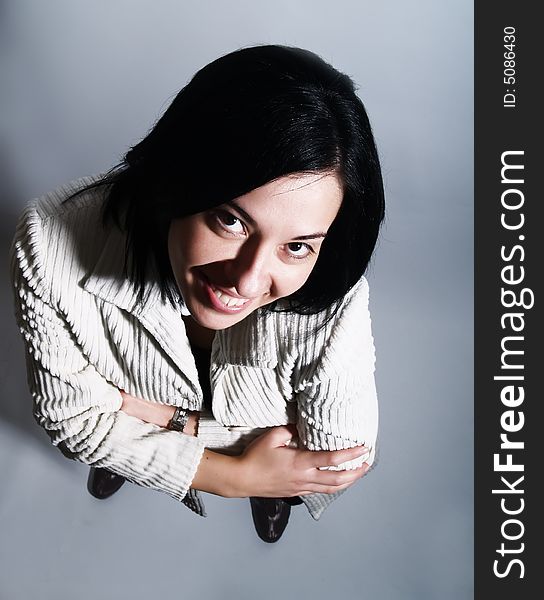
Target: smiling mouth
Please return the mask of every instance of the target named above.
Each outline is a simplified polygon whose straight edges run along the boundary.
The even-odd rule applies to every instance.
[[[205,275],[199,272],[199,275],[203,284],[208,297],[213,307],[223,312],[230,313],[240,312],[252,299],[240,298],[232,296],[223,290],[218,288],[211,283]]]
[[[228,307],[240,307],[248,303],[250,299],[243,299],[237,298],[230,296],[226,293],[214,287],[213,284],[209,284],[215,296],[219,299],[221,303]]]

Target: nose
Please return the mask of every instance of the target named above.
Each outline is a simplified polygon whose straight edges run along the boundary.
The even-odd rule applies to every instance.
[[[237,255],[232,259],[228,261],[227,268],[228,276],[232,286],[234,286],[239,295],[246,298],[256,298],[264,295],[268,295],[271,291],[272,282],[271,265],[272,259],[270,251],[258,240],[247,240],[244,244],[240,246]]]

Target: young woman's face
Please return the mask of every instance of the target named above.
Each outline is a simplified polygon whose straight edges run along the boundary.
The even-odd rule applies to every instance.
[[[219,330],[232,326],[260,307],[294,293],[303,286],[315,265],[323,240],[340,207],[342,199],[341,185],[335,174],[302,174],[294,176],[286,176],[266,184],[228,203],[200,213],[173,221],[169,229],[168,248],[173,272],[183,299],[194,320],[203,327],[213,330]]]

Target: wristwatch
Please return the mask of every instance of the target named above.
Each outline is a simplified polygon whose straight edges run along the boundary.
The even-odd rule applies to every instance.
[[[177,407],[171,419],[168,424],[167,429],[182,432],[187,424],[189,417],[189,411],[181,407]]]

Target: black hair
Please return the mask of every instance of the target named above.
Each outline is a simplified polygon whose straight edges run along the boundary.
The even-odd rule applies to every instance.
[[[146,137],[128,151],[122,163],[110,171],[99,183],[106,184],[103,216],[104,224],[112,221],[127,232],[127,274],[142,296],[150,265],[153,260],[164,301],[178,302],[179,298],[167,251],[168,228],[173,219],[195,214],[230,201],[282,176],[300,173],[336,173],[343,187],[343,200],[338,214],[329,230],[312,273],[302,288],[284,300],[265,306],[266,310],[287,310],[302,314],[313,314],[338,303],[365,272],[374,249],[384,213],[384,192],[378,155],[365,108],[356,94],[353,81],[312,52],[294,47],[266,45],[243,48],[221,57],[201,69],[179,93]]]

